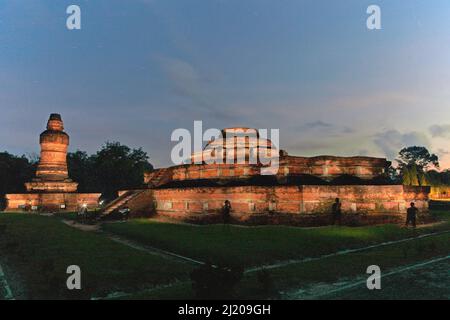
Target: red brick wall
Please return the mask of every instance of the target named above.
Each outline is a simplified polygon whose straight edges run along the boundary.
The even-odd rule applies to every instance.
[[[344,157],[324,156],[307,158],[307,157],[284,156],[280,158],[278,175],[295,174],[309,174],[318,176],[326,180],[329,180],[341,175],[353,175],[365,179],[370,179],[383,174],[388,163],[386,159],[366,157]],[[183,165],[171,167],[173,180],[208,179],[222,178],[245,177],[259,175],[261,174],[259,166],[247,164],[201,164],[199,165]],[[158,170],[145,174],[144,181],[149,184],[159,171]]]
[[[29,211],[33,205],[39,207],[39,210],[52,211],[77,211],[83,204],[87,205],[88,209],[94,209],[98,207],[98,200],[101,195],[100,193],[91,193],[87,194],[83,193],[31,193],[27,194],[6,194],[7,206],[6,211],[12,212],[21,211],[19,207],[20,205],[24,205]],[[60,208],[62,204],[66,204],[66,210]]]
[[[264,214],[270,211],[298,216],[307,215],[328,215],[332,204],[335,198],[340,198],[342,203],[342,209],[344,213],[361,214],[387,214],[398,215],[404,213],[409,202],[414,201],[421,211],[428,211],[428,196],[429,188],[414,187],[410,188],[399,185],[377,186],[319,186],[305,185],[303,186],[284,186],[266,187],[252,186],[212,188],[160,189],[154,189],[153,199],[157,204],[156,210],[158,214],[164,215],[176,218],[184,218],[192,214],[199,215],[219,214],[225,200],[230,200],[232,207],[232,213],[242,219],[250,215]]]

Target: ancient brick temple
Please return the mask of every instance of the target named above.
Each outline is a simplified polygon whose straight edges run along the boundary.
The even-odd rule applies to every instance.
[[[100,194],[96,193],[77,193],[77,188],[78,184],[69,178],[67,164],[67,150],[69,143],[69,138],[68,134],[64,132],[63,122],[59,114],[51,114],[47,124],[47,129],[40,134],[40,158],[36,172],[36,176],[32,181],[25,184],[27,193],[23,194],[6,194],[7,206],[6,211],[39,210],[45,210],[72,211],[77,210],[82,206],[86,206],[89,208],[97,208]]]
[[[155,170],[145,174],[146,189],[121,191],[118,198],[106,207],[104,211],[105,215],[126,206],[136,215],[156,215],[193,222],[206,223],[221,220],[222,207],[225,200],[231,201],[231,216],[236,223],[282,223],[304,225],[320,225],[329,223],[331,219],[331,205],[339,197],[342,203],[343,219],[345,223],[359,224],[403,221],[409,202],[415,202],[424,217],[428,210],[429,187],[412,187],[391,184],[386,177],[386,170],[390,164],[386,159],[360,156],[352,157],[321,156],[313,157],[290,156],[286,151],[273,150],[272,142],[268,139],[259,139],[255,149],[249,147],[249,140],[242,140],[241,147],[234,137],[210,141],[202,152],[193,154],[191,158],[193,163]],[[270,175],[261,175],[266,166],[259,161],[251,163],[249,159],[252,155],[259,154],[260,147],[266,149],[265,154],[279,153],[278,170]],[[236,159],[240,154],[245,161],[237,163],[211,163],[210,158],[215,156],[226,158],[230,155]],[[234,130],[241,132],[248,128],[231,128],[222,130],[224,135]],[[231,145],[227,143],[230,139],[236,143]],[[215,154],[220,149],[220,155]]]

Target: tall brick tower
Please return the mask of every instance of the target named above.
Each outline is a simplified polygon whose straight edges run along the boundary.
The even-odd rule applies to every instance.
[[[64,132],[64,126],[60,114],[51,114],[47,124],[47,129],[40,134],[40,148],[41,146],[40,159],[36,173],[36,178],[31,182],[25,184],[27,191],[31,192],[36,191],[59,192],[76,192],[78,184],[69,179],[67,165],[67,150],[69,143],[69,138],[68,134]]]
[[[40,134],[40,159],[37,168],[35,178],[30,182],[24,184],[28,193],[18,194],[6,194],[7,206],[6,211],[14,212],[17,211],[75,211],[82,207],[87,207],[92,209],[97,207],[100,193],[77,193],[77,188],[78,184],[70,179],[68,174],[67,157],[67,151],[69,143],[69,138],[68,134],[64,132],[64,125],[61,116],[55,113],[50,115],[46,130]]]

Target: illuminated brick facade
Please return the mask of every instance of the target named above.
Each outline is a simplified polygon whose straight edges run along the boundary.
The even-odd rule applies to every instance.
[[[97,208],[100,195],[96,193],[86,194],[76,193],[78,184],[69,178],[67,164],[67,150],[69,143],[69,136],[64,131],[64,126],[60,114],[51,114],[47,124],[47,128],[40,136],[40,144],[41,150],[39,163],[36,172],[36,176],[32,181],[25,184],[28,193],[24,194],[6,194],[7,206],[6,211],[31,210],[51,210],[76,211],[81,205],[85,205],[89,208]]]
[[[386,169],[390,164],[386,159],[369,157],[340,157],[330,156],[304,157],[290,156],[284,151],[280,151],[278,172],[274,175],[261,176],[261,163],[251,164],[247,161],[240,164],[208,164],[204,161],[197,164],[187,164],[157,170],[145,174],[145,181],[150,189],[140,191],[138,198],[127,200],[126,205],[136,214],[154,214],[180,220],[204,223],[221,221],[222,206],[225,200],[229,200],[232,206],[231,215],[235,222],[310,225],[328,224],[331,220],[331,206],[336,197],[342,201],[343,219],[345,223],[379,223],[403,221],[409,202],[415,202],[423,216],[427,218],[429,187],[411,187],[389,184],[385,176]],[[193,154],[192,159],[205,159],[205,153]],[[247,156],[252,152],[245,148],[241,152]],[[220,146],[224,141],[214,142]],[[269,141],[264,143],[267,147],[271,145]]]

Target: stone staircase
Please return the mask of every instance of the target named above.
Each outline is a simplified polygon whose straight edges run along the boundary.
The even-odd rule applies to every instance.
[[[150,187],[156,187],[161,185],[170,180],[172,172],[170,168],[165,168],[157,170],[151,178],[147,185]]]
[[[119,209],[127,204],[127,202],[131,200],[146,190],[129,190],[124,193],[120,196],[111,202],[102,210],[101,215],[101,216],[105,216]]]
[[[157,170],[150,173],[148,177],[147,185],[147,189],[134,190],[130,190],[126,191],[117,198],[105,206],[101,212],[100,217],[104,217],[112,213],[116,210],[118,210],[126,206],[129,201],[133,200],[141,194],[147,190],[161,185],[171,180],[172,176],[172,170],[169,168],[165,168]]]

